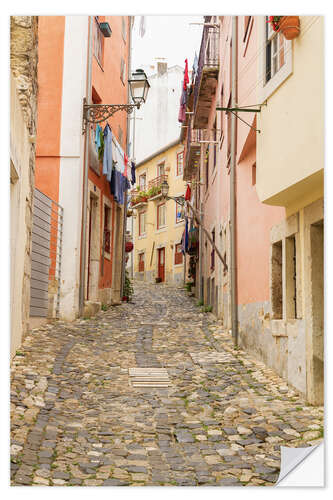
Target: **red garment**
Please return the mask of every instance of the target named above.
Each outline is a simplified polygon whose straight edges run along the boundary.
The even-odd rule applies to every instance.
[[[127,177],[127,173],[128,159],[127,155],[124,152],[124,166],[125,164],[124,173],[125,177]]]
[[[185,197],[185,201],[190,201],[191,197],[191,189],[189,185],[187,185],[187,187]]]
[[[185,63],[184,80],[183,87],[185,91],[187,88],[187,84],[189,83],[188,66],[188,61],[189,60],[185,59]]]

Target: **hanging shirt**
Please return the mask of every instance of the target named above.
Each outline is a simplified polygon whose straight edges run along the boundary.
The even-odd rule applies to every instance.
[[[113,162],[112,149],[112,132],[108,124],[107,124],[104,129],[104,144],[103,167],[103,174],[106,175],[107,180],[110,181],[111,179]]]
[[[128,167],[128,158],[126,154],[124,152],[124,174],[127,178],[128,174],[127,173]]]
[[[187,84],[189,83],[188,66],[188,61],[186,57],[185,62],[184,78],[183,87],[185,91],[187,88]]]
[[[134,185],[136,181],[135,164],[132,160],[131,165],[131,181],[132,185]]]
[[[191,198],[191,189],[189,185],[187,185],[187,187],[185,197],[185,201],[189,201]]]

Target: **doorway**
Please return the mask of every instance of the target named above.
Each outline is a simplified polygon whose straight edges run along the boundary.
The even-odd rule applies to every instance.
[[[311,258],[312,268],[311,278],[312,286],[312,340],[313,352],[312,356],[313,376],[313,382],[315,391],[315,404],[323,404],[324,400],[324,268],[324,226],[323,221],[310,225]]]
[[[163,282],[165,281],[165,247],[158,249],[158,278]]]

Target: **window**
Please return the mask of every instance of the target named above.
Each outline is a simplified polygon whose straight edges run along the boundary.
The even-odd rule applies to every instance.
[[[217,145],[215,142],[213,145],[213,169],[215,169],[217,160]],[[217,141],[216,120],[216,118],[214,124],[213,137],[213,141]]]
[[[139,253],[138,258],[139,256],[138,268],[139,266],[139,272],[144,272],[145,262],[145,254],[143,253]]]
[[[106,253],[110,254],[111,252],[111,208],[105,204],[104,207],[104,235],[103,233],[104,241],[104,249]]]
[[[176,223],[179,223],[183,221],[184,219],[184,213],[182,205],[176,202]]]
[[[211,271],[214,270],[215,266],[215,249],[213,246],[211,253]],[[212,239],[215,245],[215,230],[214,228],[211,234],[212,238]]]
[[[247,37],[248,32],[250,24],[251,16],[244,16],[244,31],[243,42],[245,42]]]
[[[184,153],[183,151],[177,154],[177,171],[176,175],[179,176],[183,175],[183,167]]]
[[[266,22],[266,63],[265,78],[264,80],[266,84],[281,68],[285,62],[285,39],[282,33],[278,33],[273,30],[270,23]],[[266,17],[267,22],[269,17]]]
[[[121,59],[120,76],[122,82],[125,86],[126,76],[126,64],[124,59],[122,57]]]
[[[272,307],[273,319],[282,319],[283,312],[282,277],[282,241],[278,241],[272,245],[272,251],[271,274],[271,290],[272,298],[271,296]]]
[[[94,29],[93,39],[94,55],[98,62],[100,66],[103,66],[104,41],[104,37],[99,26],[99,16],[95,16]]]
[[[166,226],[166,205],[164,204],[162,204],[157,206],[157,229],[159,229]]]
[[[183,262],[182,244],[180,243],[175,245],[175,258],[174,263],[175,265],[182,264]]]
[[[145,235],[146,231],[146,212],[140,212],[139,215],[139,236],[141,236]]]
[[[161,162],[161,163],[157,165],[157,177],[159,177],[165,175],[165,162]]]
[[[145,191],[146,187],[146,174],[141,174],[143,175],[139,175],[139,187],[140,191]]]

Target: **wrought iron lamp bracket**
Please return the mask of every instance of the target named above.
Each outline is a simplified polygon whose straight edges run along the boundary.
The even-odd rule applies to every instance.
[[[184,196],[180,196],[174,197],[166,196],[165,199],[168,200],[172,199],[173,200],[180,205],[183,206],[185,205],[185,200]]]
[[[83,111],[82,132],[83,135],[86,131],[87,127],[87,123],[98,123],[102,122],[106,120],[112,116],[118,111],[123,110],[130,114],[135,108],[139,109],[141,104],[89,104],[91,105],[86,104],[86,100],[84,97],[83,106]]]

